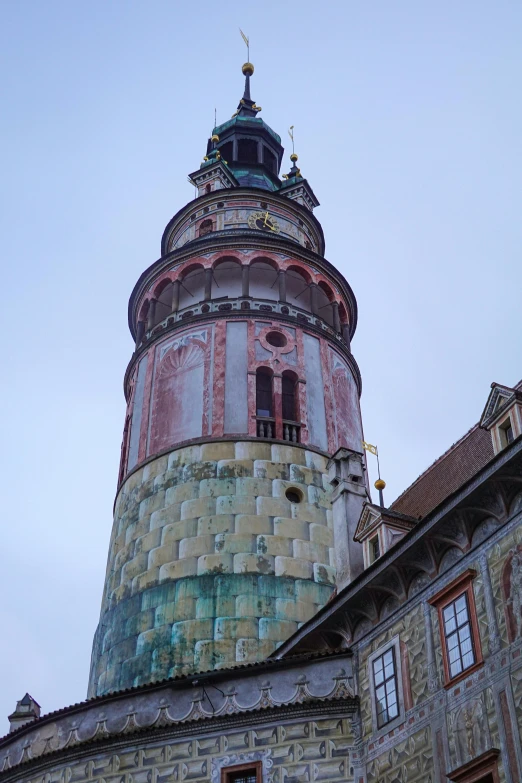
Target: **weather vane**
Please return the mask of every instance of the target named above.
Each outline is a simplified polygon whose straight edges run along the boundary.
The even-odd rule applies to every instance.
[[[288,133],[292,142],[292,154],[295,154],[294,141],[294,135],[293,128],[294,130],[294,125],[293,125],[289,127]]]
[[[239,28],[240,33],[247,47],[247,61],[250,61],[249,48],[249,37],[246,36],[243,31]]]

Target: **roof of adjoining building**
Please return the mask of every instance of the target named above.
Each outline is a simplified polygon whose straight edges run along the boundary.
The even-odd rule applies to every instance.
[[[423,473],[391,504],[390,509],[418,519],[424,517],[462,486],[494,457],[491,434],[477,424],[454,444]]]
[[[478,423],[444,453],[405,490],[391,505],[389,509],[418,519],[422,518],[432,511],[441,503],[461,487],[492,459],[494,455],[491,434]],[[522,391],[522,379],[511,390],[516,393]],[[491,383],[492,388],[499,384]]]

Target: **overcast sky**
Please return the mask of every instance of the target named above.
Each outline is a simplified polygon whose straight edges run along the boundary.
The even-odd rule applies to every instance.
[[[194,196],[185,176],[200,164],[217,109],[218,123],[230,118],[242,93],[245,52],[238,26],[251,36],[252,98],[263,107],[262,117],[288,142],[286,130],[293,123],[300,166],[322,204],[316,211],[326,234],[326,256],[346,276],[358,299],[359,322],[352,348],[363,377],[362,408],[366,440],[378,444],[388,504],[479,418],[492,380],[513,385],[522,377],[520,312],[522,3],[518,0],[264,0],[256,3],[165,0],[0,0],[0,44],[2,185],[0,195],[3,301],[1,312],[4,354],[0,412],[3,452],[0,684],[0,735],[17,700],[28,690],[47,712],[85,699],[92,639],[99,615],[124,416],[123,375],[133,347],[127,325],[127,301],[138,275],[159,256],[162,231],[173,214]]]

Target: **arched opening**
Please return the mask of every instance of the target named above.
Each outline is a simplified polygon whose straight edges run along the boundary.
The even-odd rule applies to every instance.
[[[273,417],[273,394],[272,390],[273,378],[273,373],[269,368],[261,367],[256,370],[256,415],[263,417]]]
[[[238,161],[242,163],[258,163],[258,145],[256,141],[251,139],[240,139],[238,142]]]
[[[257,427],[257,433],[258,437],[266,437],[270,438],[275,436],[274,408],[273,403],[273,373],[268,367],[259,367],[256,372],[256,405]]]
[[[212,292],[212,299],[231,298],[236,298],[241,296],[242,292],[242,267],[238,260],[229,257],[218,260],[213,269]]]
[[[179,310],[192,306],[204,300],[204,271],[202,265],[196,265],[189,268],[180,275],[180,285]]]
[[[232,162],[233,158],[233,142],[231,141],[226,143],[219,147],[219,150],[224,163]]]
[[[212,219],[204,219],[199,226],[199,237],[205,236],[213,231],[213,223]],[[210,192],[210,184],[205,187],[207,188],[206,193]]]
[[[331,326],[334,326],[332,303],[334,300],[334,295],[332,290],[321,280],[318,285],[317,294],[317,315]]]
[[[254,260],[250,266],[250,296],[256,298],[273,300],[277,301],[279,299],[278,278],[278,269],[274,262],[267,259]]]
[[[263,163],[268,170],[273,174],[277,174],[277,161],[276,157],[270,149],[263,145]]]
[[[287,302],[295,306],[310,312],[311,310],[311,297],[309,285],[309,281],[302,270],[298,267],[289,267],[287,271],[286,280],[286,288]]]
[[[282,375],[282,416],[283,420],[294,422],[298,422],[297,393],[297,378],[294,372],[288,371],[284,371]]]
[[[157,298],[155,315],[154,319],[155,325],[162,321],[170,315],[172,307],[172,281],[164,281],[163,286],[159,286],[155,294]]]

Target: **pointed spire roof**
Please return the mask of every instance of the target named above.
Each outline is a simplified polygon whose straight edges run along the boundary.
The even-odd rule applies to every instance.
[[[247,117],[256,117],[257,113],[261,110],[261,107],[257,106],[251,98],[250,87],[250,79],[254,72],[254,67],[252,63],[248,62],[242,66],[242,71],[245,76],[245,84],[243,97],[241,98],[237,108],[236,116]]]

